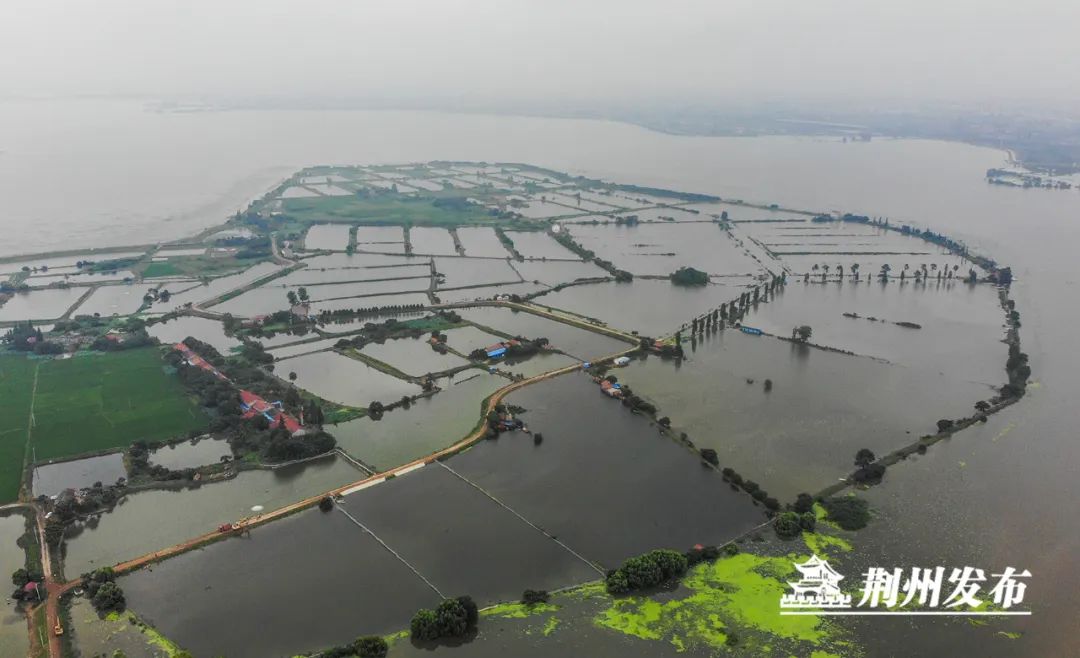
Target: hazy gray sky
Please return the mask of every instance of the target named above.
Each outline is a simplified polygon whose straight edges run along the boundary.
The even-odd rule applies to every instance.
[[[1023,100],[1080,105],[1080,3],[1073,0],[902,0],[888,3],[863,0],[500,0],[70,0],[3,0],[0,4],[0,95],[57,95],[80,94],[410,98],[564,102],[651,101],[869,100],[992,102]]]

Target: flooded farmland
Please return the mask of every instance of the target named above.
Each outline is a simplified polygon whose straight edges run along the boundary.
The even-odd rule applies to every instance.
[[[226,334],[222,323],[204,318],[189,316],[185,316],[154,324],[146,328],[149,334],[157,338],[164,344],[174,344],[182,341],[188,337],[193,337],[210,345],[223,354],[228,354],[232,349],[237,348],[241,345],[241,341]]]
[[[268,511],[361,479],[365,475],[344,460],[332,456],[317,461],[271,470],[242,471],[234,479],[187,489],[145,491],[129,495],[114,508],[71,527],[64,544],[64,573],[73,576],[139,556],[215,530],[220,524],[253,515],[252,507],[261,506]],[[153,528],[153,532],[145,532],[146,528]]]
[[[467,365],[467,361],[452,353],[441,353],[435,350],[424,335],[418,338],[403,338],[388,340],[381,343],[376,342],[367,344],[361,349],[361,353],[379,361],[390,365],[406,374],[417,377]]]
[[[366,417],[340,424],[329,429],[346,452],[381,470],[403,464],[449,446],[466,436],[480,421],[481,401],[509,381],[499,376],[469,370],[454,377],[439,380],[440,393],[414,401],[408,408],[397,408],[377,420]]]
[[[0,513],[0,573],[10,574],[16,570],[24,567],[25,555],[23,549],[15,543],[25,533],[26,519],[21,513],[5,511]],[[29,648],[26,616],[14,607],[10,599],[5,596],[0,613],[0,653],[6,656],[25,656]]]
[[[121,478],[126,479],[127,473],[123,461],[123,455],[119,453],[105,455],[75,460],[50,463],[35,467],[33,474],[33,492],[35,496],[55,496],[67,489],[79,489],[91,487],[96,483],[106,486],[114,485]]]
[[[419,607],[434,606],[441,598],[341,511],[326,513],[314,508],[257,529],[242,537],[233,537],[120,578],[129,607],[171,639],[197,656],[227,655],[231,658],[287,657],[316,648],[346,643],[361,635],[391,633]],[[265,601],[293,602],[298,592],[318,593],[319,605],[264,605]]]
[[[767,520],[747,495],[732,491],[716,471],[703,467],[698,456],[660,433],[651,423],[601,394],[600,389],[585,374],[568,374],[513,392],[505,401],[527,409],[521,416],[532,432],[544,435],[538,446],[531,437],[515,431],[493,441],[485,441],[448,461],[448,465],[590,560],[610,569],[628,557],[662,546],[682,550],[697,544],[721,544]]]
[[[366,407],[373,401],[394,401],[405,395],[413,395],[421,392],[420,387],[385,373],[361,361],[333,352],[319,352],[280,361],[277,367],[283,372],[297,373],[296,385],[325,399],[349,406]]]
[[[472,308],[459,310],[459,314],[468,321],[475,323],[481,327],[489,327],[511,336],[522,336],[530,339],[547,338],[551,347],[565,352],[581,360],[586,360],[611,354],[626,349],[627,344],[616,339],[526,312],[499,308]]]

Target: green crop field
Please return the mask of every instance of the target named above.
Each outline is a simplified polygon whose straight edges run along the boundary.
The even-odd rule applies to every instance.
[[[31,445],[38,461],[127,446],[139,439],[158,440],[205,427],[208,419],[188,397],[176,376],[165,374],[159,352],[152,347],[108,354],[80,356],[72,359],[43,362],[39,370],[37,391],[33,406],[35,423],[31,433]]]
[[[283,200],[285,212],[293,218],[303,222],[355,222],[425,225],[456,225],[469,223],[497,221],[478,206],[470,206],[460,210],[435,206],[433,197],[418,197],[380,196],[365,198],[353,196],[330,197],[291,198]]]
[[[19,355],[0,357],[0,504],[16,500],[21,479],[26,442],[34,375],[38,363]]]

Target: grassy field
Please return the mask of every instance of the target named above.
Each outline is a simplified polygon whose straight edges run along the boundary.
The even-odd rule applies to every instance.
[[[347,222],[351,221],[375,223],[425,225],[457,225],[467,223],[497,221],[477,205],[461,210],[435,206],[432,198],[414,198],[383,195],[367,198],[351,196],[296,198],[283,200],[286,214],[302,222]]]
[[[37,393],[33,404],[35,424],[31,433],[31,445],[38,461],[126,446],[139,439],[158,440],[206,427],[207,418],[187,396],[178,379],[165,373],[158,349],[144,348],[104,355],[90,355],[69,359],[42,362],[39,370]]]
[[[28,359],[21,355],[0,357],[0,503],[12,502],[17,498],[22,472],[35,370],[38,362]]]
[[[196,278],[207,276],[216,276],[241,270],[248,264],[239,260],[232,256],[213,257],[209,256],[177,256],[164,261],[153,261],[146,263],[141,272],[144,279],[168,276],[188,276]]]

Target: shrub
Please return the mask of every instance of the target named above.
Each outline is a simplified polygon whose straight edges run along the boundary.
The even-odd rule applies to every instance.
[[[945,432],[952,429],[955,424],[953,420],[949,419],[942,419],[937,422],[937,427],[939,432]]]
[[[809,532],[815,531],[816,525],[816,515],[812,512],[803,512],[799,517],[799,524],[802,530]]]
[[[321,498],[318,506],[321,511],[326,512],[331,511],[333,507],[333,503],[332,499],[328,496]]]
[[[800,524],[800,516],[792,512],[784,512],[776,517],[773,522],[773,527],[778,537],[785,539],[791,539],[800,535],[802,531]]]
[[[718,456],[716,450],[709,448],[702,448],[700,451],[700,455],[705,461],[714,466],[718,466]],[[726,478],[728,474],[727,472],[732,469],[726,468],[724,474]]]
[[[549,593],[544,590],[538,590],[526,589],[522,596],[521,603],[528,605],[534,605],[540,603],[547,603],[549,599]]]
[[[355,655],[359,658],[384,658],[387,654],[389,650],[388,643],[382,637],[376,636],[365,636],[357,639],[354,643],[352,648]]]
[[[830,519],[846,530],[857,530],[866,526],[870,518],[868,503],[863,499],[851,496],[824,499],[823,505],[828,513]]]
[[[721,550],[722,550],[724,554],[730,557],[738,554],[739,550],[738,546],[733,543],[728,543],[723,546]]]

